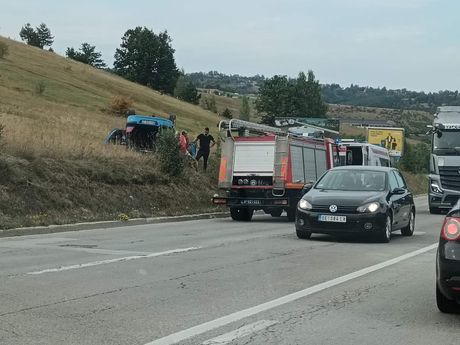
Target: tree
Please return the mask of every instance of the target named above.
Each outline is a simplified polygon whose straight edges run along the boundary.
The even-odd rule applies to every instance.
[[[21,39],[29,45],[38,47],[42,49],[46,46],[51,47],[54,41],[54,36],[52,36],[50,29],[45,25],[47,24],[42,23],[35,29],[33,29],[29,22],[21,28],[20,35]]]
[[[45,23],[41,23],[36,29],[41,48],[47,46],[51,47],[54,41],[54,36],[52,36],[50,29],[47,27]]]
[[[66,56],[72,59],[89,65],[98,68],[106,68],[107,66],[101,58],[102,54],[100,52],[96,52],[96,47],[92,46],[88,43],[82,43],[82,44],[78,51],[71,47],[67,48],[66,52]]]
[[[20,32],[19,34],[22,40],[26,42],[29,45],[40,47],[40,44],[38,35],[35,30],[31,27],[30,23],[27,23],[26,25],[22,27]]]
[[[174,58],[174,50],[171,45],[171,39],[166,30],[157,34],[145,27],[136,27],[125,32],[120,48],[116,49],[114,67],[116,73],[128,79],[169,94],[173,93],[179,74]]]
[[[227,108],[225,108],[225,109],[222,113],[222,115],[224,118],[231,119],[233,118],[231,111]]]
[[[182,74],[178,79],[174,91],[174,96],[181,100],[194,104],[198,105],[201,96],[192,82],[186,77]]]
[[[247,96],[243,96],[242,98],[242,102],[240,110],[240,119],[242,120],[249,121],[250,119],[250,111],[249,100]]]
[[[290,100],[291,90],[292,86],[289,82],[286,76],[281,76],[275,75],[275,76],[265,81],[259,90],[259,94],[256,103],[256,108],[259,113],[262,113],[262,123],[273,125],[275,117],[280,116],[291,116],[295,114],[292,111],[292,104]]]
[[[262,113],[262,122],[273,126],[275,117],[325,117],[327,106],[322,100],[320,83],[315,80],[314,72],[308,70],[308,77],[302,72],[300,72],[297,79],[289,79],[285,76],[275,76],[269,79],[266,79],[259,91],[259,95],[256,101],[256,108],[259,113]]]
[[[315,80],[315,76],[312,70],[309,70],[306,82],[305,81],[305,76],[303,72],[299,73],[298,84],[300,79],[304,85],[300,90],[304,92],[299,92],[299,96],[305,101],[306,105],[305,109],[303,109],[306,117],[326,117],[327,107],[322,98],[321,90],[321,86],[318,80]],[[297,87],[299,90],[299,85]]]

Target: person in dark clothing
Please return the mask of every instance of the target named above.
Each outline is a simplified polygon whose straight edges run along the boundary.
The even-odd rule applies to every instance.
[[[215,145],[215,141],[212,135],[209,134],[209,129],[210,128],[206,127],[204,133],[199,134],[198,136],[193,143],[195,143],[199,140],[199,149],[196,156],[196,160],[199,161],[201,157],[203,157],[204,165],[204,170],[208,169],[207,168],[207,164],[210,152],[210,148],[211,148]]]

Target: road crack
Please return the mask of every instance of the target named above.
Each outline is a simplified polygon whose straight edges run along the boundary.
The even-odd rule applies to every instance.
[[[68,299],[64,299],[56,302],[42,304],[25,308],[0,314],[0,318],[1,317],[12,315],[20,313],[54,306],[70,302],[78,301],[96,297],[110,294],[117,293],[128,290],[138,288],[143,286],[139,285],[134,285],[136,286],[125,287],[107,291],[102,292],[83,296]]]

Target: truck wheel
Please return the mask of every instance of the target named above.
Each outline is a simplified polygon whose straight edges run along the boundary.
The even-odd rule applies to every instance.
[[[435,207],[430,207],[429,210],[430,214],[440,214],[442,213],[440,209]]]
[[[274,209],[276,210],[271,210],[270,213],[271,216],[274,217],[280,217],[282,214],[283,210],[281,209]]]
[[[233,207],[230,209],[231,218],[236,221],[251,221],[253,214],[253,210],[247,208]]]

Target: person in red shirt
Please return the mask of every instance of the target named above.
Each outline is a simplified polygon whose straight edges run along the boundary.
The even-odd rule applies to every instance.
[[[190,140],[189,139],[187,131],[183,130],[180,136],[180,150],[183,154],[187,154],[188,152],[188,148]]]

